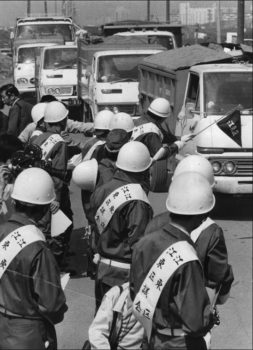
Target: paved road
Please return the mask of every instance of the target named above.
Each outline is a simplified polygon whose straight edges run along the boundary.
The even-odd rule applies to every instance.
[[[226,198],[218,201],[218,208],[213,217],[219,225],[223,228],[229,253],[229,259],[234,269],[235,279],[229,300],[224,306],[220,306],[219,309],[221,320],[221,325],[213,330],[212,345],[212,349],[252,349],[252,233],[252,201],[248,199],[246,200]],[[89,278],[80,276],[81,273],[85,271],[86,264],[85,251],[85,241],[80,239],[82,230],[77,230],[85,225],[85,222],[81,207],[80,196],[79,190],[73,185],[71,186],[72,208],[75,214],[74,219],[74,223],[76,230],[73,235],[72,244],[77,253],[72,259],[72,264],[79,274],[76,278],[72,278],[66,288],[66,295],[69,308],[64,320],[61,324],[57,326],[59,349],[81,349],[84,341],[87,337],[87,330],[93,318],[94,308],[94,282]],[[166,194],[155,194],[151,193],[150,199],[156,214],[165,211],[165,202]]]

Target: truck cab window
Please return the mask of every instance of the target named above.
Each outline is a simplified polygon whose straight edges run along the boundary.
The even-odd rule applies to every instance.
[[[199,110],[200,106],[199,105],[199,76],[195,75],[196,74],[191,74],[187,93],[186,102],[187,103],[191,102],[192,103],[194,104],[196,110]]]

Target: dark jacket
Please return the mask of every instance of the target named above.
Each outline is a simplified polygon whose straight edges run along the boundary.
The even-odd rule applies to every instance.
[[[140,200],[134,200],[122,204],[115,212],[105,230],[100,236],[98,243],[98,253],[103,257],[125,263],[131,263],[132,250],[137,241],[143,236],[146,226],[153,216],[153,211],[150,205]],[[94,218],[97,210],[104,201],[106,197],[118,188],[124,185],[134,183],[139,183],[132,174],[117,170],[114,175],[111,181],[97,188],[91,197],[91,207]],[[114,268],[109,267],[106,280],[109,285],[116,285],[113,275],[109,270]],[[119,283],[127,282],[119,278]]]
[[[180,266],[169,279],[164,286],[157,304],[153,319],[153,329],[151,339],[152,345],[157,345],[156,337],[161,338],[156,330],[171,329],[180,329],[186,334],[194,338],[203,337],[212,326],[212,316],[210,308],[210,302],[205,287],[201,263],[197,260],[193,260],[185,263]],[[185,241],[193,246],[193,243],[188,235],[172,225],[168,224],[161,228],[143,237],[135,246],[132,258],[132,264],[130,276],[131,294],[132,299],[134,299],[151,268],[162,253],[169,247],[176,242]],[[166,348],[177,348],[173,342],[173,337],[166,337]],[[180,338],[185,342],[184,337]]]
[[[29,103],[20,98],[11,106],[11,107],[9,111],[9,117],[7,133],[10,134],[17,136],[21,133],[28,124],[32,122],[31,111],[31,110],[33,106]]]
[[[214,222],[202,231],[195,243],[195,248],[203,267],[205,278],[205,283],[208,288],[217,288],[221,283],[222,285],[219,295],[220,294],[221,296],[226,294],[230,291],[234,278],[232,267],[228,263],[228,254],[224,236],[222,228]],[[171,221],[169,211],[156,216],[148,225],[146,229],[145,234],[151,233],[166,226]]]
[[[178,147],[174,144],[173,143],[178,139],[168,130],[170,129],[165,130],[162,125],[163,124],[157,123],[155,123],[155,122],[150,116],[146,115],[135,121],[135,126],[144,125],[142,124],[150,123],[150,122],[156,125],[162,134],[162,141],[161,139],[158,134],[157,134],[153,132],[146,133],[139,136],[135,139],[135,141],[139,141],[146,145],[149,150],[151,157],[153,157],[162,146],[163,148],[163,143],[169,144],[170,148],[170,155],[178,151]]]

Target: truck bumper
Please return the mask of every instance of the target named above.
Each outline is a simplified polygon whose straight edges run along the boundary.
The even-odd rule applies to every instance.
[[[251,194],[253,191],[253,178],[251,177],[230,177],[216,176],[215,178],[215,182],[214,191],[216,192],[230,194]]]

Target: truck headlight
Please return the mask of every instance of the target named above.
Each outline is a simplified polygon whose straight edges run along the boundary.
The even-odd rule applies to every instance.
[[[48,94],[53,94],[54,92],[55,91],[51,88],[48,88],[47,91]]]
[[[214,174],[216,174],[216,175],[220,173],[222,169],[222,166],[220,162],[216,161],[214,161],[213,163],[212,161],[212,165]]]
[[[60,95],[60,89],[59,88],[55,88],[54,93],[58,95],[59,93]]]
[[[228,161],[223,165],[223,169],[225,173],[229,174],[233,174],[236,170],[236,164],[235,166],[234,162],[230,161]]]
[[[28,79],[24,78],[18,78],[17,81],[18,84],[28,84]]]

